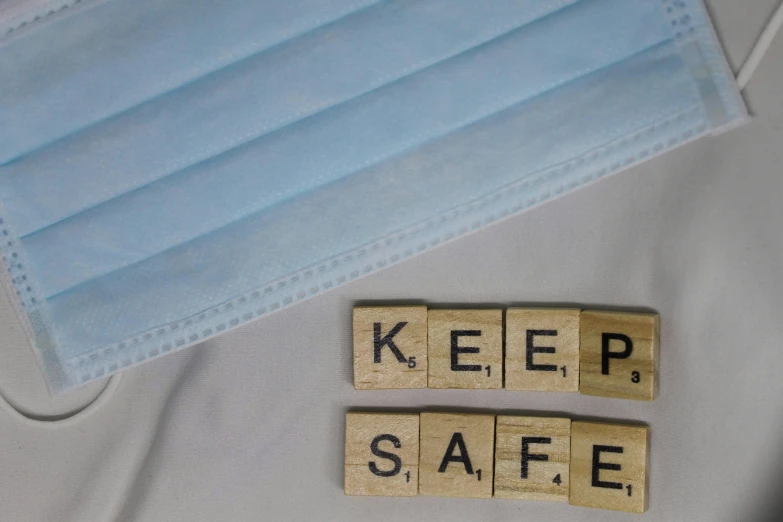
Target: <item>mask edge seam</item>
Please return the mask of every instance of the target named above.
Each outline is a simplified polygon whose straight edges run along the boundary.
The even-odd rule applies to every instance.
[[[8,27],[0,37],[2,40],[13,38],[13,33],[21,29],[36,26],[48,21],[52,16],[61,12],[69,8],[75,7],[82,3],[90,4],[90,0],[64,0],[57,2],[52,2],[29,10],[21,9],[22,13],[15,15],[11,15],[10,20],[3,22],[8,23]],[[107,0],[95,0],[96,5]]]
[[[736,77],[729,64],[726,54],[709,11],[703,0],[691,0],[688,4],[677,5],[676,0],[660,0],[664,14],[672,24],[672,39],[681,51],[684,47],[684,42],[689,39],[693,39],[701,51],[703,64],[707,69],[713,82],[718,87],[718,92],[727,113],[728,122],[723,125],[715,126],[711,131],[711,135],[719,135],[745,123],[750,119],[747,107]],[[675,9],[681,9],[686,13],[678,18]],[[693,18],[701,19],[699,24],[693,24]],[[686,65],[693,76],[691,69]]]

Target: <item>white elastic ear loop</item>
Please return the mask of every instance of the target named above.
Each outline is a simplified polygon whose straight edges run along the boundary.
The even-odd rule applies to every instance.
[[[759,38],[749,56],[743,65],[737,78],[737,82],[741,90],[745,88],[751,79],[757,68],[770,47],[775,37],[783,24],[783,1],[779,6]]]
[[[33,425],[37,427],[56,428],[67,426],[78,422],[100,408],[109,401],[118,387],[122,377],[121,372],[112,376],[96,398],[85,406],[78,410],[69,414],[61,415],[52,415],[46,416],[30,415],[15,408],[0,392],[0,409],[26,424]]]

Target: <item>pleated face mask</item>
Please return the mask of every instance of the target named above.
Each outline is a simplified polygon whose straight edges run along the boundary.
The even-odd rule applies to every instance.
[[[0,53],[0,185],[2,250],[7,280],[53,391],[62,391],[201,341],[412,256],[699,137],[742,123],[747,114],[700,0],[273,0],[250,2],[199,0],[114,0],[58,9],[30,23],[6,23]]]

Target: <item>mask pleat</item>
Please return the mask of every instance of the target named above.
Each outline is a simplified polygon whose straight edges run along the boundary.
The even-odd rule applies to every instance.
[[[378,89],[283,128],[220,157],[213,158],[22,238],[32,262],[40,269],[42,290],[50,297],[73,286],[133,264],[321,186],[358,173],[374,165],[510,107],[670,40],[671,32],[663,23],[613,24],[613,17],[624,17],[624,9],[633,9],[627,0],[598,0],[606,11],[587,10],[581,3]],[[78,235],[94,238],[85,244],[72,241]],[[600,21],[608,25],[600,32],[589,30]],[[575,35],[565,43],[558,34]],[[593,48],[592,54],[579,53],[582,48]]]
[[[557,11],[576,0],[551,2],[508,0],[493,2],[476,17],[474,0],[413,0],[378,4],[250,58],[65,139],[0,169],[0,190],[4,194],[7,216],[22,225],[18,233],[25,236],[66,218],[313,115],[418,72]],[[91,188],[74,192],[67,200],[60,197],[64,183]]]
[[[215,16],[215,0],[136,0],[106,2],[79,13],[30,30],[0,45],[0,122],[0,165],[38,148],[242,59],[373,5],[379,0],[280,0],[221,2],[220,16]]]

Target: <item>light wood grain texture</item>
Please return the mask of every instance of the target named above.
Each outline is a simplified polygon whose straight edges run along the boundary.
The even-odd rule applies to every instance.
[[[571,430],[570,504],[574,505],[639,513],[646,511],[648,504],[649,441],[650,431],[648,427],[630,426],[574,421]]]
[[[581,313],[580,380],[580,390],[582,394],[647,401],[653,401],[658,395],[659,339],[659,316],[655,314],[645,314],[585,311]]]
[[[417,496],[418,490],[419,448],[419,414],[346,413],[345,474],[344,490],[346,495],[397,496]]]
[[[505,388],[511,390],[576,392],[579,390],[580,309],[540,309],[508,308],[506,312],[506,354],[504,363],[505,379]]]
[[[494,496],[498,498],[546,501],[555,501],[568,502],[569,494],[570,432],[571,420],[564,418],[546,418],[515,416],[498,416],[496,423],[495,469]]]
[[[491,498],[493,490],[494,432],[495,422],[495,415],[436,413],[422,412],[421,417],[420,446],[420,471],[419,491],[421,495],[455,497]]]
[[[427,308],[423,306],[412,306],[408,307],[355,307],[353,315],[354,364],[354,385],[356,389],[379,389],[426,388],[428,367],[427,348]]]
[[[428,384],[430,388],[487,389],[502,389],[503,370],[502,366],[503,352],[502,310],[430,310],[428,320],[429,337],[428,342],[429,375]]]

